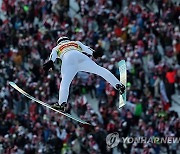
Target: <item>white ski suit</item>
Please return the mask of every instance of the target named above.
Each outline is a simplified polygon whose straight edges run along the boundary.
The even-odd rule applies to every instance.
[[[77,72],[82,71],[96,74],[102,77],[107,81],[116,89],[116,84],[121,84],[119,80],[108,70],[98,65],[90,58],[84,54],[83,53],[83,52],[89,55],[93,55],[93,50],[89,47],[83,44],[79,41],[66,41],[64,42],[59,44],[55,47],[52,50],[49,60],[55,61],[57,59],[55,58],[60,58],[62,61],[61,70],[62,80],[60,85],[59,94],[59,102],[60,106],[63,102],[67,102],[69,93],[69,88],[71,83]]]

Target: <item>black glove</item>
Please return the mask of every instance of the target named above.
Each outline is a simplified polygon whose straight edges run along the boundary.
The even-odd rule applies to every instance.
[[[50,68],[54,69],[54,65],[52,60],[49,60],[49,61],[43,64],[43,70],[47,73],[48,72]]]
[[[93,52],[93,56],[96,60],[98,57],[102,57],[103,56],[103,52],[102,52],[97,51]]]

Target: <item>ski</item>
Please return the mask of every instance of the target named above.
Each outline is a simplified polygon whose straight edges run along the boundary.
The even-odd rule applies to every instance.
[[[126,89],[127,77],[126,63],[125,60],[120,60],[122,61],[118,62],[119,69],[120,75],[120,81],[125,87]],[[126,90],[125,88],[125,92],[121,95],[119,97],[119,108],[123,107],[126,103]]]
[[[83,124],[85,124],[90,125],[90,124],[84,121],[79,118],[76,118],[71,115],[72,114],[64,113],[62,112],[53,108],[48,104],[41,101],[30,95],[23,90],[19,87],[13,82],[9,82],[10,85],[15,89],[28,98],[46,107],[50,109],[63,115],[67,117]]]

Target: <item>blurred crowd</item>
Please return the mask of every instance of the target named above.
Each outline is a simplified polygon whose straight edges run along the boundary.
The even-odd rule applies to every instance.
[[[3,15],[0,19],[0,154],[12,154],[53,153],[84,154],[88,153],[93,154],[101,153],[104,154],[113,153],[113,149],[108,149],[106,145],[106,137],[109,133],[118,132],[120,136],[141,136],[150,137],[155,136],[160,137],[169,136],[180,137],[180,119],[177,113],[169,110],[172,104],[172,96],[175,92],[179,94],[180,86],[180,34],[179,30],[180,18],[179,14],[180,8],[178,4],[169,0],[159,0],[155,1],[151,0],[133,1],[127,1],[127,6],[120,0],[76,0],[79,10],[77,11],[73,9],[68,0],[3,0],[2,5],[0,10]],[[13,81],[20,87],[31,95],[38,99],[50,104],[58,101],[58,92],[61,79],[60,71],[61,61],[57,59],[55,70],[45,75],[42,69],[43,62],[47,61],[52,48],[56,45],[56,39],[61,36],[67,36],[73,40],[78,40],[91,47],[98,52],[103,52],[102,58],[96,60],[97,63],[111,71],[119,79],[118,61],[125,59],[128,71],[127,96],[127,105],[120,110],[118,108],[118,94],[113,87],[100,77],[82,72],[78,73],[72,83],[71,88],[69,102],[69,112],[92,124],[93,127],[80,124],[43,107],[26,98],[12,88],[7,81]],[[177,154],[178,144],[140,144],[136,143],[130,144],[126,144],[120,143],[116,149],[122,153],[130,153],[135,154],[142,153],[147,154],[170,153]],[[98,102],[98,113],[93,107],[94,99]],[[153,5],[158,7],[156,12],[153,7]],[[69,10],[74,11],[74,15],[70,14]]]

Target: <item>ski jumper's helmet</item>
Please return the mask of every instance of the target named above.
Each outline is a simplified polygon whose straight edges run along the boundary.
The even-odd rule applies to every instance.
[[[70,39],[68,37],[64,36],[63,37],[59,37],[59,39],[57,41],[57,45],[63,42],[64,41],[70,41]]]

